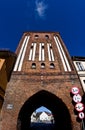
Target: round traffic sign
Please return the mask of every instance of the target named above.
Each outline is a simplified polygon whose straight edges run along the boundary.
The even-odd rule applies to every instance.
[[[82,98],[80,94],[77,94],[73,96],[73,100],[76,104],[77,103],[82,101]]]
[[[77,87],[72,87],[71,92],[73,94],[78,94],[79,92],[79,88]]]
[[[80,119],[84,119],[85,115],[84,116],[84,112],[80,112],[78,115],[78,116]]]
[[[80,102],[81,103],[77,103],[75,106],[75,109],[79,112],[83,111],[84,109],[84,104]]]

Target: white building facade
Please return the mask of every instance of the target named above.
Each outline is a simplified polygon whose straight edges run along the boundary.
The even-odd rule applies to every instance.
[[[72,57],[74,65],[79,77],[80,81],[81,82],[83,91],[85,92],[85,57]]]

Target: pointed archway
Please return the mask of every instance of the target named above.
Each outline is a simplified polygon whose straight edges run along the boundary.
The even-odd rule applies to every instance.
[[[18,117],[17,130],[30,130],[30,127],[31,115],[33,112],[34,111],[41,106],[45,106],[47,108],[52,111],[54,117],[55,123],[55,128],[53,129],[58,130],[72,130],[71,119],[69,112],[64,102],[59,98],[53,94],[47,91],[43,90],[38,92],[32,96],[25,102],[20,111]]]

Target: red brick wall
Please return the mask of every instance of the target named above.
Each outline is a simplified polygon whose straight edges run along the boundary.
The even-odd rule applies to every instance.
[[[70,91],[73,86],[76,86],[80,88],[80,92],[82,96],[83,95],[83,91],[82,93],[80,82],[76,73],[74,69],[73,68],[74,67],[71,60],[67,50],[65,50],[69,61],[72,67],[73,71],[71,72],[64,72],[64,70],[62,66],[61,60],[57,50],[56,50],[53,38],[54,33],[52,33],[51,35],[50,33],[51,41],[52,42],[53,42],[54,51],[56,52],[56,59],[55,64],[56,68],[54,69],[49,69],[49,63],[46,57],[45,65],[46,63],[46,68],[44,69],[40,69],[40,61],[39,63],[36,59],[37,67],[36,69],[31,69],[31,67],[30,67],[32,62],[27,61],[29,49],[30,48],[28,45],[27,49],[22,70],[21,72],[13,72],[10,82],[8,84],[5,96],[5,99],[2,111],[2,130],[17,130],[17,118],[18,120],[19,113],[24,103],[32,96],[38,92],[42,90],[44,90],[53,94],[64,102],[64,103],[69,111],[71,117],[72,125],[72,130],[81,130],[81,126],[80,128],[81,123],[77,122],[76,119],[77,115],[74,114],[74,107],[72,103],[72,98],[70,95]],[[30,33],[31,37],[31,38],[29,42],[30,45],[33,40],[33,35],[37,34],[35,32],[32,36],[32,33]],[[8,104],[12,104],[13,105],[12,109],[9,109],[7,108]],[[18,54],[20,46],[18,47],[17,52]],[[45,35],[43,34],[42,34],[42,37]],[[43,37],[42,39],[41,37],[41,42],[43,39]],[[22,39],[21,42],[20,44],[22,44]],[[65,49],[66,49],[64,45],[63,45]],[[54,105],[53,107],[55,107]],[[40,43],[40,40],[39,41]]]

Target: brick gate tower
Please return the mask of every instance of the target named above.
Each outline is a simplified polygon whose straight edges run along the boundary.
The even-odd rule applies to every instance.
[[[30,130],[31,114],[38,108],[42,106],[44,106],[50,110],[53,114],[55,122],[55,125],[54,130],[81,130],[81,123],[77,121],[77,116],[74,112],[74,107],[72,103],[72,98],[70,95],[70,91],[73,86],[77,86],[80,90],[80,94],[82,95],[83,93],[81,89],[80,81],[79,80],[75,70],[70,56],[67,50],[65,45],[62,40],[59,33],[47,32],[27,32],[23,34],[23,35],[18,46],[17,51],[16,49],[17,58],[13,73],[12,74],[10,82],[8,83],[2,110],[2,130]]]

